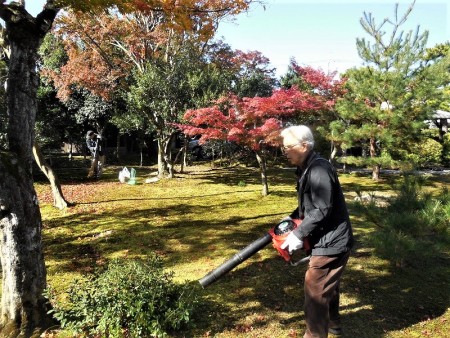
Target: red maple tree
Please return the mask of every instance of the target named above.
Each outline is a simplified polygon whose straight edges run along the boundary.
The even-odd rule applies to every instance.
[[[326,74],[321,70],[317,70],[310,67],[302,67],[292,62],[293,69],[302,82],[302,87],[295,85],[288,89],[280,89],[274,90],[271,96],[267,97],[240,98],[235,95],[230,94],[219,99],[210,107],[187,111],[184,116],[185,123],[177,126],[188,136],[201,135],[200,144],[210,140],[223,140],[235,143],[253,150],[260,166],[262,185],[263,185],[262,194],[267,196],[268,192],[265,150],[267,146],[279,146],[280,142],[279,134],[282,127],[292,118],[299,120],[313,117],[322,120],[324,115],[333,111],[336,100],[342,93],[342,80],[335,80],[335,74]]]

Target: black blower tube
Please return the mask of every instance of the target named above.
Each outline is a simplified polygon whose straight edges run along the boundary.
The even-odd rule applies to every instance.
[[[212,283],[217,280],[235,267],[240,264],[260,250],[270,243],[271,243],[272,239],[271,234],[267,233],[262,237],[253,242],[233,256],[233,257],[218,267],[214,270],[210,272],[199,281],[202,287],[204,288]]]

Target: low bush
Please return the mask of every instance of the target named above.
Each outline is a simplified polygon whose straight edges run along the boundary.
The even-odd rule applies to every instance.
[[[423,166],[427,166],[439,165],[441,164],[443,147],[439,142],[431,138],[427,138],[426,140],[418,145],[418,154],[420,159],[419,161],[419,165]]]
[[[197,298],[194,293],[194,289],[186,285],[175,284],[172,280],[172,273],[164,272],[162,261],[158,256],[154,255],[145,260],[115,260],[110,262],[105,270],[88,276],[83,280],[74,281],[68,291],[68,302],[63,305],[53,304],[53,311],[55,318],[59,320],[62,327],[90,336],[115,337],[166,337],[168,331],[179,329],[183,324],[188,323],[192,315]],[[54,297],[50,297],[54,303]]]
[[[388,201],[387,205],[379,206],[374,202],[362,207],[368,218],[378,226],[377,230],[370,235],[370,242],[374,245],[375,251],[379,256],[389,260],[397,266],[403,266],[406,262],[416,261],[420,258],[438,251],[440,246],[450,241],[450,193],[445,188],[436,195],[425,193],[422,187],[424,182],[420,177],[406,176],[402,182],[396,188],[397,194]]]

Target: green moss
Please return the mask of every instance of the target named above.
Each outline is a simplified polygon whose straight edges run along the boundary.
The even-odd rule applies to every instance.
[[[187,167],[187,172],[171,180],[162,180],[155,183],[132,186],[118,183],[116,174],[120,168],[109,167],[105,178],[97,182],[63,182],[65,197],[76,205],[63,211],[51,207],[51,199],[45,197],[49,188],[44,182],[36,186],[40,198],[44,229],[45,258],[48,270],[48,282],[63,300],[64,291],[72,280],[115,258],[145,257],[154,252],[163,258],[165,267],[175,273],[175,280],[179,282],[188,281],[199,287],[198,280],[231,257],[239,250],[263,235],[282,218],[296,207],[294,172],[270,168],[268,175],[270,195],[261,198],[258,172],[251,168],[216,168],[200,167]],[[356,192],[382,194],[392,194],[391,182],[397,178],[385,177],[379,182],[372,181],[369,175],[339,175],[348,201],[357,240],[357,246],[342,280],[342,319],[347,336],[364,337],[419,337],[422,331],[431,331],[433,337],[445,337],[441,333],[450,332],[449,301],[450,270],[448,246],[432,261],[416,262],[411,266],[396,271],[386,260],[377,257],[367,238],[378,229],[355,204]],[[195,319],[196,326],[180,333],[173,333],[173,337],[276,337],[301,336],[305,327],[302,309],[304,266],[290,267],[269,245],[219,280],[200,292],[203,298],[201,311]],[[449,177],[443,176],[427,180],[427,188],[431,191],[450,185]],[[156,168],[144,167],[137,171],[141,181]],[[57,332],[61,338],[68,333]],[[245,180],[245,187],[238,184]]]

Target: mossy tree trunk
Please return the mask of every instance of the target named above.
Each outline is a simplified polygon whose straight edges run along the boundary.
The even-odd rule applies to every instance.
[[[158,177],[160,178],[164,178],[164,176],[168,173],[167,164],[165,160],[165,143],[163,139],[158,138],[157,142],[158,146],[158,157],[157,155],[158,161]]]
[[[64,209],[68,206],[68,202],[65,199],[62,190],[61,185],[57,176],[51,167],[47,163],[38,145],[35,141],[33,148],[33,152],[35,160],[37,164],[50,182],[52,191],[53,199],[53,205],[60,210]]]
[[[171,153],[172,138],[173,134],[167,135],[160,129],[158,135],[158,141],[157,139],[158,147],[158,178],[174,178],[173,169],[173,164],[171,158]]]
[[[22,2],[8,4],[0,3],[0,17],[6,22],[6,41],[11,52],[8,67],[7,94],[8,136],[8,152],[1,153],[0,160],[0,236],[2,279],[2,291],[0,329],[0,337],[38,337],[41,332],[50,325],[50,321],[43,292],[46,287],[46,272],[43,254],[41,232],[42,228],[41,217],[36,194],[34,189],[32,173],[35,118],[37,107],[36,96],[38,81],[36,72],[37,50],[43,38],[50,28],[58,10],[52,6],[50,0],[43,11],[35,18],[27,13]]]

